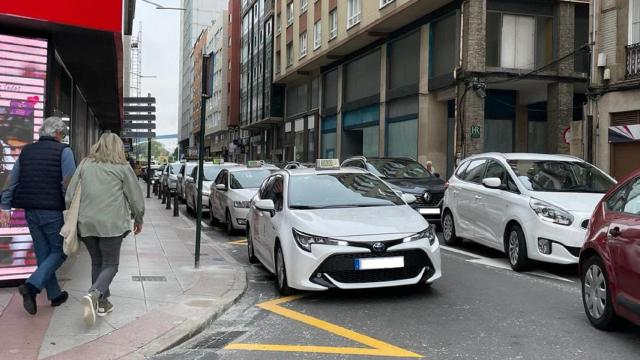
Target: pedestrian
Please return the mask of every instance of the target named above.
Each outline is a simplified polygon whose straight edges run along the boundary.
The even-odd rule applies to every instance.
[[[431,174],[435,174],[435,170],[431,161],[427,161],[426,164],[426,168]]]
[[[33,242],[38,267],[18,290],[23,298],[23,306],[28,313],[33,315],[37,313],[36,296],[45,288],[52,306],[59,306],[68,299],[68,293],[61,289],[55,274],[66,258],[63,249],[63,237],[59,234],[64,222],[63,215],[65,208],[65,189],[76,168],[73,154],[69,146],[60,142],[68,132],[66,125],[60,117],[50,117],[44,120],[39,132],[40,136],[37,142],[27,145],[23,148],[17,161],[12,169],[9,182],[2,194],[0,223],[7,224],[10,220],[10,208],[25,209],[26,220]]]
[[[145,206],[142,192],[132,168],[126,160],[121,139],[114,133],[104,133],[98,142],[92,146],[90,155],[85,159],[72,179],[66,197],[66,203],[70,204],[79,182],[81,185],[81,196],[78,223],[78,236],[85,245],[91,257],[91,268],[92,284],[87,294],[81,299],[85,324],[90,328],[95,323],[96,315],[104,316],[113,311],[114,307],[109,300],[110,294],[109,287],[118,270],[121,245],[124,238],[130,233],[132,218],[134,235],[142,231]]]

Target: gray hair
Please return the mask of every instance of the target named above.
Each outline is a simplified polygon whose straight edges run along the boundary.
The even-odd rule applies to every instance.
[[[63,138],[68,132],[68,128],[64,121],[60,117],[52,116],[45,119],[42,126],[39,131],[40,136],[45,136],[54,137],[58,132],[62,133]]]

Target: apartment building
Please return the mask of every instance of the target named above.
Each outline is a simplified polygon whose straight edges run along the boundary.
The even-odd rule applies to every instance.
[[[240,158],[241,154],[241,148],[239,145],[241,141],[239,125],[240,123],[240,53],[241,15],[240,0],[229,0],[228,5],[228,28],[227,51],[228,55],[227,76],[227,121],[228,131],[227,140],[229,141],[228,148],[228,155],[227,160],[235,162],[245,161]]]
[[[282,158],[280,142],[280,132],[282,121],[282,106],[283,100],[281,86],[273,84],[273,0],[242,0],[241,7],[240,72],[240,116],[241,138],[238,145],[245,158],[278,161]]]
[[[619,179],[638,167],[637,157],[640,152],[640,0],[599,0],[593,2],[591,14],[592,38],[595,43],[593,50],[593,58],[590,111],[594,125],[591,134],[590,146],[595,163]]]
[[[228,158],[228,154],[229,142],[227,116],[228,110],[228,69],[229,65],[228,54],[228,41],[229,17],[227,11],[222,11],[214,16],[211,26],[207,29],[208,37],[205,53],[211,55],[212,67],[211,82],[212,86],[211,97],[206,100],[205,141],[205,152],[210,156],[218,158]]]
[[[193,141],[190,143],[193,144],[189,155],[193,156],[199,145],[200,133],[201,129],[200,124],[201,120],[202,100],[202,95],[203,57],[208,41],[208,32],[209,28],[205,28],[201,32],[196,41],[191,54],[193,72],[191,103],[191,107],[192,111],[191,116],[191,129]],[[210,154],[205,153],[205,157]]]
[[[516,151],[573,153],[581,155],[583,148],[568,141],[573,125],[583,121],[582,109],[588,84],[588,1],[528,0],[441,0],[429,1],[407,0],[275,0],[274,82],[286,86],[283,146],[286,160],[310,161],[317,157],[380,156],[410,156],[422,162],[429,160],[444,173],[450,174],[457,160],[473,154],[486,151]]]

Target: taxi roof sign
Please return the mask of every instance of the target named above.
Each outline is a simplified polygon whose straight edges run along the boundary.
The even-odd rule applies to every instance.
[[[250,168],[256,168],[261,167],[262,163],[261,161],[257,160],[247,161],[247,167]]]
[[[214,159],[212,159],[212,163],[215,165],[222,165],[224,163],[224,159],[218,158]]]
[[[340,169],[340,164],[339,159],[317,159],[316,162],[316,170],[333,170]]]

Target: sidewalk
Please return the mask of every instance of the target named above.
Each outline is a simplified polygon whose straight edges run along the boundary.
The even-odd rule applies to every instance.
[[[87,329],[82,320],[82,308],[80,300],[90,286],[90,258],[83,245],[76,254],[68,259],[58,273],[63,287],[70,295],[68,302],[57,308],[51,307],[44,294],[38,295],[38,312],[36,316],[27,315],[22,306],[22,299],[15,288],[0,288],[0,359],[143,359],[171,347],[198,332],[238,299],[246,289],[246,272],[233,258],[218,250],[217,245],[203,233],[200,269],[194,269],[195,223],[181,217],[174,217],[157,198],[146,199],[147,208],[143,232],[137,236],[130,235],[123,243],[119,271],[111,286],[111,301],[115,307],[114,312],[97,320],[93,329]]]

